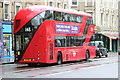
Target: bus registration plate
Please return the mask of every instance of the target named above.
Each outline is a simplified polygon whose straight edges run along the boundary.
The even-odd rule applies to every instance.
[[[24,59],[24,61],[31,61],[31,59]]]

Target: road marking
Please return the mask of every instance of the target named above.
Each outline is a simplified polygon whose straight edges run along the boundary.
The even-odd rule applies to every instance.
[[[97,66],[100,66],[104,64],[114,64],[118,62],[120,62],[120,61],[116,60],[111,62],[112,61],[108,61],[106,60],[110,58],[98,58],[96,59],[90,59],[93,61],[88,63],[81,61],[83,62],[78,62],[65,64],[52,66],[46,67],[43,68],[53,68],[66,67],[73,67],[71,70],[71,68],[66,70],[63,71],[65,72],[61,71],[63,72],[59,71],[55,71],[46,73],[40,73],[42,74],[39,73],[34,76],[31,75],[31,77],[39,76],[37,77],[45,75],[43,76],[50,76],[60,74],[71,72],[71,71],[83,68],[87,68],[85,69],[90,68]],[[7,74],[20,73],[22,74],[22,72],[31,72],[35,70],[39,70],[43,69],[41,66],[40,68],[36,68],[26,69],[22,68],[25,70],[21,70],[10,72],[3,72],[3,74]],[[7,65],[2,65],[2,67],[5,67],[9,65]],[[78,66],[76,67],[74,67],[74,65]],[[103,61],[101,60],[105,60],[105,62]],[[115,59],[117,58],[115,57],[114,57]],[[101,62],[103,63],[98,63]],[[82,65],[84,66],[81,66]]]
[[[31,68],[33,69],[28,69],[16,71],[13,72],[15,73],[26,72],[36,70],[42,69],[40,68]]]
[[[73,71],[65,71],[63,72],[58,72],[51,74],[45,76],[48,76],[59,75],[60,74],[72,72]]]
[[[43,76],[51,76],[65,73],[71,72],[78,69],[86,69],[91,68],[100,67],[104,65],[102,64],[109,64],[113,63],[111,64],[116,63],[118,62],[116,61],[112,62],[109,62],[101,64],[89,64],[82,66],[80,66],[68,69],[60,72],[61,71],[52,72],[44,73],[36,75],[31,76],[27,76],[27,77],[31,77],[34,78],[32,77]]]

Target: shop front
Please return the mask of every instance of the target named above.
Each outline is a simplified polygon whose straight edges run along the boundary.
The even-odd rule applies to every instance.
[[[118,36],[119,34],[118,33],[110,34],[111,33],[107,34],[103,33],[101,34],[97,34],[97,40],[103,41],[105,46],[108,50],[110,52],[118,52]]]
[[[2,60],[3,54],[3,35],[2,28],[3,30],[2,25],[2,21],[0,19],[0,62]]]
[[[4,53],[2,62],[5,63],[14,62],[14,52],[12,50],[12,24],[9,22],[4,22],[2,23],[3,31],[3,39],[4,49]]]

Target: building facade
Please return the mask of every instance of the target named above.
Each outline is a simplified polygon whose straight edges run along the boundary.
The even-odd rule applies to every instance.
[[[110,1],[104,0],[98,0],[100,1],[96,2],[96,14],[95,18],[96,16],[96,21],[95,25],[96,23],[97,32],[103,35],[100,35],[102,41],[103,40],[105,44],[109,51],[116,52],[118,51],[118,39],[119,35],[118,31],[119,33],[118,26],[118,0],[108,0]]]
[[[95,26],[96,24],[95,28],[96,34],[97,32],[98,40],[100,40],[104,41],[105,45],[105,48],[106,46],[108,50],[113,52],[117,52],[118,46],[118,35],[119,35],[118,31],[119,33],[118,28],[118,0],[113,0],[115,1],[111,0],[69,0],[69,8],[75,9],[79,11],[79,10],[82,11],[89,13],[93,16],[93,19]]]
[[[13,50],[12,33],[13,29],[12,24],[15,16],[18,11],[23,8],[34,5],[43,5],[55,7],[67,9],[68,7],[68,0],[0,0],[0,14],[3,14],[1,15],[0,16],[1,25],[2,29],[1,27],[0,30],[2,30],[0,34],[2,35],[2,34],[4,35],[0,38],[3,40],[2,44],[3,42],[2,53],[3,53],[2,58],[3,59],[2,62],[4,63],[9,62],[13,62],[14,56],[13,52],[14,48]]]

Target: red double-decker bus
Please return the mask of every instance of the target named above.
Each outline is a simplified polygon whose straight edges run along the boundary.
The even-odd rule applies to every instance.
[[[56,63],[61,64],[62,62],[78,60],[84,59],[87,60],[90,58],[92,58],[96,57],[96,55],[95,46],[89,44],[89,42],[94,39],[92,39],[94,34],[94,26],[93,22],[92,17],[91,15],[87,13],[74,10],[64,9],[50,7],[44,6],[40,6],[36,5],[38,6],[33,6],[22,9],[16,14],[14,21],[14,27],[15,55],[15,62],[18,63],[25,63],[29,64],[36,63]]]

